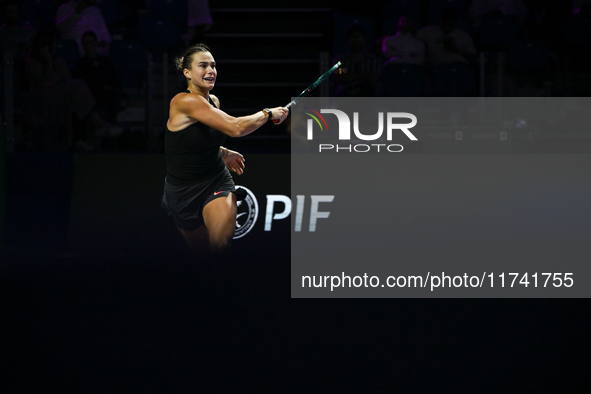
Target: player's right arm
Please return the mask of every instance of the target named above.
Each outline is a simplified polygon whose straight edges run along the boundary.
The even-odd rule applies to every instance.
[[[268,115],[261,111],[251,115],[240,117],[233,117],[218,109],[213,106],[203,97],[197,94],[181,93],[174,97],[171,102],[168,125],[170,131],[175,131],[183,129],[196,122],[200,122],[217,130],[231,137],[241,137],[250,134],[259,128],[268,121]],[[272,115],[272,119],[278,119],[278,124],[285,120],[289,111],[281,106],[271,109]]]

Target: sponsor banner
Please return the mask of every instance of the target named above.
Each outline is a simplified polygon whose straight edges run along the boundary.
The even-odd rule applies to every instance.
[[[588,128],[590,98],[304,98],[292,110],[291,200],[295,205],[291,231],[292,297],[588,297],[591,293],[591,271],[587,262],[591,256],[591,210],[587,208],[591,193],[591,147]]]
[[[236,227],[234,233],[234,239],[242,238],[244,236],[253,229],[258,218],[259,212],[258,201],[256,195],[251,190],[244,186],[236,185],[236,189],[241,188],[245,190],[247,194],[243,201],[237,201],[237,210]]]

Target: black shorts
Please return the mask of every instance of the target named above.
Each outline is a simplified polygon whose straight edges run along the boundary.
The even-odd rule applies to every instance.
[[[204,207],[210,202],[218,198],[227,197],[230,193],[235,191],[235,184],[229,171],[226,167],[224,171],[212,178],[198,184],[182,186],[177,186],[170,184],[165,178],[164,192],[161,206],[167,211],[170,222],[177,227],[187,231],[192,231],[204,224],[202,213]]]

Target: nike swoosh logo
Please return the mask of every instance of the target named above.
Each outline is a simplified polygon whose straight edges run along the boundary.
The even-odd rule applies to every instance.
[[[218,192],[214,192],[214,195],[217,195],[221,193],[224,193],[224,191],[220,191]]]

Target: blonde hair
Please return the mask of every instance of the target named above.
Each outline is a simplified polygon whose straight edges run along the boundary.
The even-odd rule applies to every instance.
[[[188,48],[181,57],[177,57],[175,60],[175,64],[177,69],[182,72],[185,68],[190,69],[192,64],[193,58],[196,53],[203,52],[211,52],[209,48],[204,44],[195,44]]]

